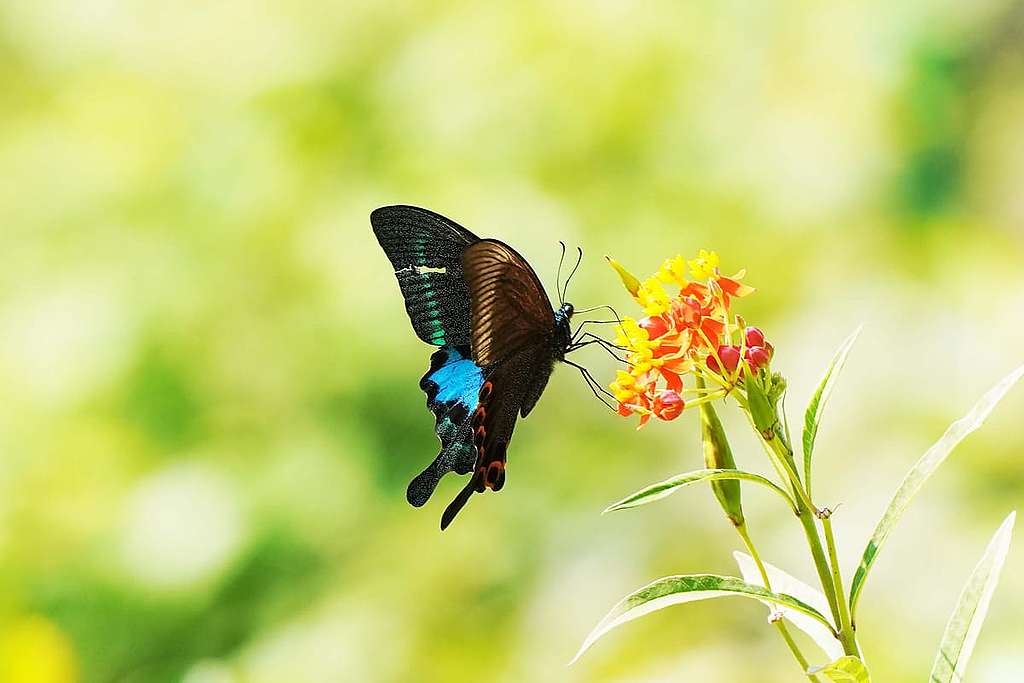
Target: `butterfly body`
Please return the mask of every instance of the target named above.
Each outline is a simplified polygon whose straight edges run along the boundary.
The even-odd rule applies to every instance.
[[[572,341],[572,336],[571,319],[574,313],[574,306],[570,303],[566,302],[561,305],[560,308],[554,311],[555,328],[554,326],[555,337],[553,341],[557,360],[564,360],[564,356]]]
[[[431,357],[431,366],[419,383],[427,398],[427,405],[435,417],[435,430],[442,448],[432,463],[411,481],[406,498],[415,506],[424,505],[445,473],[472,474],[470,480],[443,513],[441,525],[444,529],[474,493],[503,488],[508,447],[518,418],[527,416],[542,395],[556,362],[562,360],[572,343],[572,304],[553,309],[533,269],[515,250],[498,240],[482,239],[447,218],[419,207],[391,206],[375,210],[370,216],[374,231],[395,271],[415,333],[425,342],[440,347]]]

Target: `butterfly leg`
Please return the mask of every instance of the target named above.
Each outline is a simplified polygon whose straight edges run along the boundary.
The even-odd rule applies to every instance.
[[[592,344],[598,344],[612,356],[617,361],[626,364],[627,360],[618,355],[613,348],[611,348],[594,340],[591,340],[579,343],[567,349],[567,352],[574,352]]]
[[[595,397],[603,403],[614,412],[615,408],[602,394],[611,398],[615,397],[600,384],[586,368],[569,360],[564,360],[565,363],[579,370],[584,378]]]
[[[572,336],[574,340],[582,337],[583,331],[586,325],[591,324],[617,324],[621,322],[618,320],[583,320],[578,326]]]
[[[576,338],[572,346],[580,346],[584,343],[599,343],[606,347],[620,351],[630,351],[630,348],[618,345],[590,332],[586,332]],[[591,341],[583,342],[584,339],[588,339]]]
[[[618,346],[591,333],[585,333],[567,349],[567,352],[575,351],[592,344],[597,344],[607,351],[619,362],[626,362],[626,360],[618,355],[617,351],[627,351],[628,349]]]

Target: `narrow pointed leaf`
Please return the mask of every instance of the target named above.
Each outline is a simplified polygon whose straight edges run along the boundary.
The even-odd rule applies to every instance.
[[[804,613],[766,601],[762,601],[769,609],[770,613],[780,613],[795,626],[812,638],[831,660],[837,659],[843,656],[844,652],[841,642],[833,635],[832,629]],[[827,599],[821,591],[801,581],[769,563],[764,563],[773,592],[787,594],[815,608],[819,613],[826,614],[829,610]],[[755,562],[751,556],[737,550],[734,554],[744,580],[753,585],[763,586],[762,578]]]
[[[759,586],[752,585],[737,578],[717,575],[704,574],[671,576],[659,579],[627,596],[617,604],[610,611],[589,634],[570,664],[575,661],[601,637],[618,626],[652,612],[672,605],[720,597],[737,596],[770,602],[802,613],[814,618],[827,625],[827,620],[814,608],[789,595],[770,592]]]
[[[867,576],[875,561],[879,550],[913,498],[927,480],[944,461],[953,449],[968,435],[980,427],[998,403],[1024,374],[1024,364],[1007,376],[980,398],[970,411],[962,418],[952,423],[940,439],[916,462],[899,486],[877,526],[863,553],[862,559],[851,584],[850,597],[850,611],[855,620],[857,604]]]
[[[831,395],[839,375],[846,362],[848,355],[863,327],[859,327],[847,337],[837,351],[822,378],[806,410],[802,440],[804,461],[804,483],[809,493],[811,489],[811,472],[812,454],[817,433],[824,410]]]
[[[1012,511],[997,530],[964,587],[942,637],[928,683],[960,683],[978,637],[1008,552],[1016,513]]]
[[[870,675],[864,663],[858,658],[850,654],[837,659],[826,666],[811,668],[808,673],[825,675],[835,683],[870,683]]]
[[[649,486],[617,502],[605,509],[605,513],[618,510],[627,509],[644,505],[665,498],[683,487],[702,482],[730,479],[746,480],[760,484],[771,489],[783,497],[795,511],[795,505],[791,497],[780,487],[768,479],[760,475],[735,469],[703,469],[680,474],[658,483]]]

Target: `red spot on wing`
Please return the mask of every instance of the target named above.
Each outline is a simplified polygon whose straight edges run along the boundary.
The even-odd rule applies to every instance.
[[[489,463],[484,478],[484,482],[485,486],[497,492],[502,488],[505,478],[505,462],[501,460],[496,460]]]
[[[475,410],[471,420],[471,427],[475,430],[479,427],[481,427],[486,417],[486,411],[485,407],[481,405]]]

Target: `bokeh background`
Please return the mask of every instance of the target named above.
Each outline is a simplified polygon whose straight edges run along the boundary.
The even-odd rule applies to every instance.
[[[368,226],[369,211],[388,202],[422,204],[522,250],[552,290],[560,238],[587,251],[569,296],[578,305],[632,305],[601,257],[607,252],[642,274],[673,254],[717,248],[728,272],[745,266],[757,291],[738,310],[767,331],[791,385],[789,407],[794,424],[833,349],[858,323],[866,324],[819,436],[816,498],[841,508],[834,519],[848,576],[898,479],[947,425],[1024,355],[1024,3],[999,1],[630,3],[621,2],[483,3],[277,1],[7,0],[0,5],[0,680],[10,683],[136,682],[795,681],[800,675],[757,604],[731,600],[675,607],[622,627],[567,669],[584,635],[620,596],[662,574],[734,572],[736,541],[708,490],[691,490],[640,510],[600,517],[602,507],[629,492],[701,462],[694,415],[635,432],[633,423],[606,413],[570,368],[559,368],[536,412],[518,427],[505,491],[475,498],[448,532],[438,532],[439,513],[461,485],[453,476],[424,510],[405,504],[405,484],[437,450],[418,383],[431,351],[412,334],[393,275]],[[1004,514],[1024,503],[1024,389],[1018,388],[924,490],[880,558],[862,602],[860,636],[878,681],[922,681],[960,587]],[[1024,541],[1018,537],[971,668],[972,681],[1024,681]],[[762,491],[746,490],[751,530],[768,559],[810,582],[814,577],[798,526]],[[724,410],[743,467],[769,469],[733,410]],[[596,350],[577,357],[608,380],[614,366]]]

